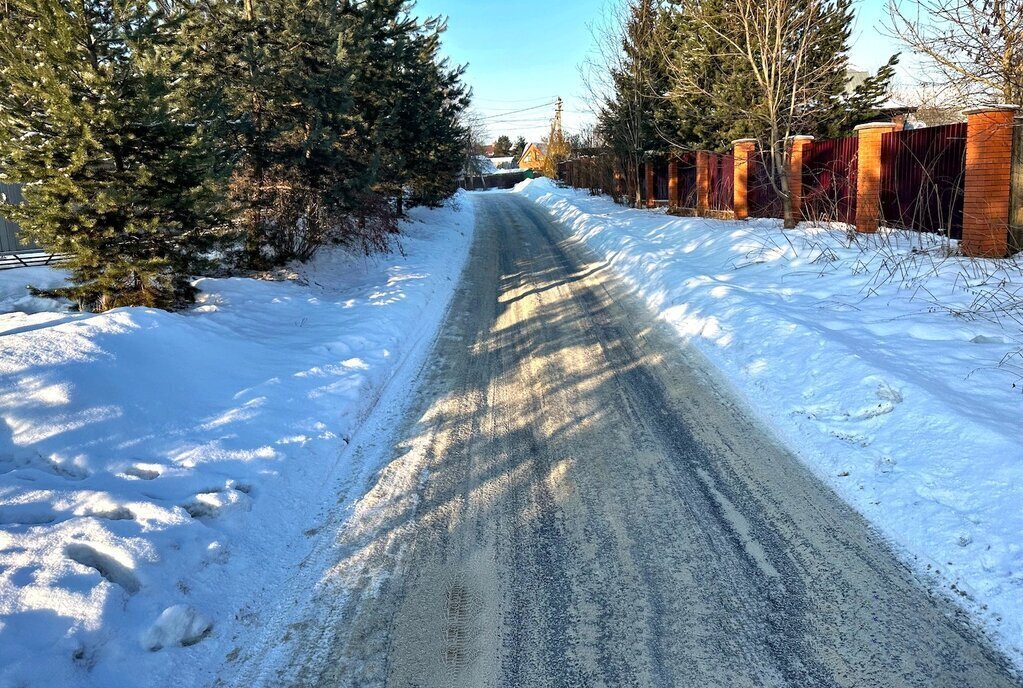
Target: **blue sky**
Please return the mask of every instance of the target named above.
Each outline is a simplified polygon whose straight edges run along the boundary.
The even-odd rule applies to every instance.
[[[587,94],[579,70],[593,44],[590,26],[600,18],[607,0],[417,0],[417,13],[426,16],[447,16],[450,25],[444,39],[446,52],[454,63],[469,65],[466,79],[475,92],[475,109],[487,117],[491,137],[506,133],[513,136],[520,134],[537,141],[547,133],[553,108],[544,106],[560,95],[566,102],[566,127],[573,130],[590,118]],[[874,71],[900,48],[879,32],[879,23],[885,13],[886,0],[863,0],[856,5],[858,18],[853,37],[852,64]]]

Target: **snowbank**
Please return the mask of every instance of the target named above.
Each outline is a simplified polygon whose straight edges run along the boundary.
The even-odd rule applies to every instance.
[[[445,210],[414,210],[401,241],[405,254],[365,258],[327,251],[289,282],[203,278],[199,304],[189,312],[174,314],[144,309],[122,309],[99,315],[64,313],[55,302],[24,297],[24,284],[54,285],[64,278],[57,270],[29,269],[0,273],[0,308],[11,312],[0,316],[0,640],[0,685],[73,686],[201,685],[260,626],[262,610],[307,552],[318,509],[334,505],[336,487],[352,469],[344,448],[387,384],[401,384],[407,365],[395,376],[401,361],[423,356],[446,308],[467,255],[473,228],[472,204],[464,194]]]
[[[546,179],[519,184],[516,191],[537,202],[610,263],[683,338],[697,345],[808,464],[895,543],[916,567],[983,620],[1017,661],[1023,659],[1023,398],[1015,374],[998,366],[1003,357],[1021,348],[1021,332],[986,321],[953,316],[938,303],[968,312],[975,295],[958,259],[932,266],[927,257],[879,237],[850,247],[844,232],[804,226],[784,233],[777,221],[730,222],[670,217],[661,212],[631,210],[575,190],[559,189]],[[906,268],[907,279],[883,280],[886,271]],[[921,237],[925,245],[937,239]]]

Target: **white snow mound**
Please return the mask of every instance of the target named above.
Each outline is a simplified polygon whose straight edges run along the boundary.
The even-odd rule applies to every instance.
[[[205,637],[212,627],[212,621],[190,605],[175,605],[164,610],[150,628],[143,634],[142,643],[144,648],[151,651],[157,651],[163,648],[194,645]]]

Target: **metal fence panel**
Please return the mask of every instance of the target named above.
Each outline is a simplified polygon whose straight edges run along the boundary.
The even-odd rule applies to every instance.
[[[804,150],[803,169],[802,214],[805,219],[855,223],[858,164],[858,137],[854,135],[843,138],[814,141]]]
[[[17,224],[0,215],[0,253],[13,253],[21,251],[39,250],[38,246],[30,242],[25,241],[20,235],[20,229]],[[6,184],[0,183],[0,192],[6,201],[16,204],[22,201],[21,189],[19,185]]]
[[[723,154],[711,153],[709,157],[709,209],[717,211],[734,211],[734,156],[730,154]]]
[[[753,153],[750,159],[747,199],[750,216],[756,218],[782,218],[784,214],[783,202],[771,181],[770,169],[764,155],[760,153]]]
[[[659,203],[667,203],[669,200],[669,163],[667,159],[658,159],[653,162],[654,176],[654,200]]]
[[[697,180],[696,153],[685,153],[678,157],[678,185],[679,207],[684,208],[696,208],[698,196]]]
[[[881,160],[881,215],[885,224],[894,227],[919,231],[945,233],[955,239],[962,238],[967,125],[962,123],[944,126],[888,133],[882,137]]]

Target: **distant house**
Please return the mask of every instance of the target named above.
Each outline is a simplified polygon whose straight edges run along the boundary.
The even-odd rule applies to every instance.
[[[878,121],[890,121],[896,125],[896,130],[902,130],[906,128],[919,128],[927,125],[915,118],[917,108],[901,102],[894,98],[889,98],[889,100],[879,108],[877,116],[871,119]],[[846,74],[847,78],[846,89],[846,94],[851,95],[871,76],[870,72],[847,67]]]
[[[521,156],[519,162],[519,169],[529,169],[538,170],[542,169],[546,159],[547,148],[546,144],[530,143],[526,147]]]
[[[859,70],[852,67],[846,67],[846,74],[847,79],[845,91],[847,95],[852,95],[858,87],[862,85],[870,76],[869,71]]]
[[[489,175],[497,173],[497,168],[491,159],[483,155],[474,155],[468,167],[469,176]]]

